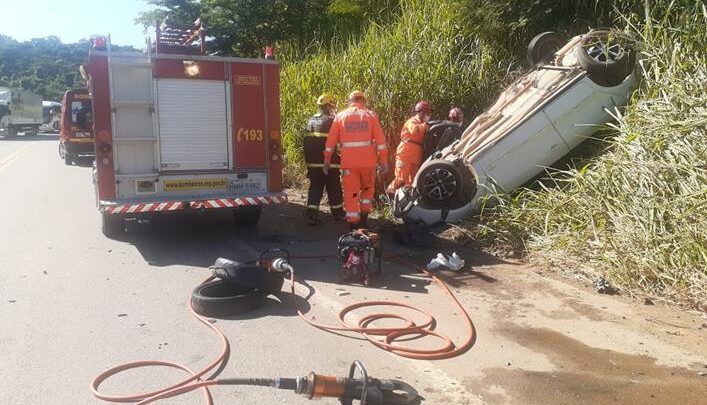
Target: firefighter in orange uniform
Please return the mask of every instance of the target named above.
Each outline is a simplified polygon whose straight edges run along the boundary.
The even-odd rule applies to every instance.
[[[344,200],[344,208],[347,221],[353,229],[367,227],[367,215],[371,212],[375,188],[376,171],[383,175],[388,170],[386,140],[379,119],[374,112],[366,108],[366,99],[364,93],[360,91],[354,91],[349,96],[349,107],[338,114],[333,122],[328,135],[324,152],[324,172],[328,173],[335,148],[339,145],[341,157],[341,166]]]
[[[429,126],[427,123],[431,118],[431,105],[426,101],[419,101],[414,108],[415,115],[406,122],[401,130],[400,141],[396,150],[395,177],[389,186],[387,191],[391,193],[403,186],[411,186],[418,170],[421,164],[424,150],[424,136]]]

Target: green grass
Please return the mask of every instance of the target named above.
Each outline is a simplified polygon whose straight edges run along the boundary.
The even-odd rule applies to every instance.
[[[339,100],[339,108],[345,108],[345,98],[350,91],[357,89],[365,91],[370,105],[379,115],[390,145],[396,144],[402,123],[411,115],[412,106],[420,99],[428,99],[436,109],[436,116],[444,118],[452,105],[462,105],[469,115],[479,112],[495,96],[505,79],[508,68],[504,63],[508,58],[477,40],[463,36],[457,11],[450,0],[403,0],[401,4],[400,16],[397,21],[384,25],[371,25],[363,37],[345,46],[318,47],[313,57],[293,62],[284,61],[281,82],[284,146],[286,157],[285,175],[288,184],[295,185],[303,181],[304,171],[301,151],[303,130],[307,117],[316,111],[315,100],[323,91],[332,94]]]
[[[553,173],[545,184],[557,184],[557,187],[542,187],[538,190],[525,190],[504,199],[500,205],[483,213],[478,231],[489,241],[502,241],[528,253],[534,258],[559,269],[569,268],[603,276],[628,293],[649,296],[690,305],[699,305],[707,301],[707,55],[704,42],[707,37],[707,11],[701,2],[656,1],[646,8],[644,17],[625,17],[622,22],[638,37],[643,52],[639,67],[644,79],[630,106],[613,127],[614,135],[606,139],[608,151],[587,166]]]

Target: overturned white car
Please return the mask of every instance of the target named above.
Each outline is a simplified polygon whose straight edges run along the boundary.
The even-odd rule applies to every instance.
[[[604,124],[612,120],[609,110],[625,104],[635,83],[635,56],[630,41],[621,34],[606,30],[595,30],[583,35],[575,37],[565,44],[557,34],[549,32],[538,35],[531,42],[528,49],[529,60],[537,67],[505,90],[490,109],[477,117],[461,135],[449,145],[433,153],[423,164],[417,174],[412,189],[398,190],[395,197],[394,212],[407,220],[422,221],[428,224],[456,221],[479,210],[485,195],[510,192],[531,180],[598,130],[597,124]]]

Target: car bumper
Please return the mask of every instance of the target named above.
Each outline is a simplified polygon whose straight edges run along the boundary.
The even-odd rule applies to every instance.
[[[94,144],[92,140],[88,141],[65,141],[64,143],[66,150],[66,152],[72,155],[95,155],[95,149]]]

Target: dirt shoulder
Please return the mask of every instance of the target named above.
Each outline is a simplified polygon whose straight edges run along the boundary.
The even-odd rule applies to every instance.
[[[656,304],[649,305],[629,297],[601,295],[579,280],[566,278],[559,272],[537,269],[527,264],[501,259],[463,245],[440,239],[429,249],[412,249],[396,244],[390,235],[391,224],[376,222],[384,231],[384,248],[424,265],[438,252],[450,254],[455,251],[467,261],[465,269],[458,273],[443,271],[438,274],[450,285],[469,311],[477,327],[478,339],[472,351],[459,358],[434,363],[468,398],[468,403],[509,404],[636,404],[657,403],[701,404],[707,394],[707,315],[697,311],[687,311]],[[317,228],[304,225],[301,193],[293,193],[284,214],[300,241],[330,240],[332,250],[335,237],[346,230],[345,225],[327,221]],[[448,303],[442,300],[429,302],[435,314],[449,311]],[[406,269],[396,275],[405,278]]]

